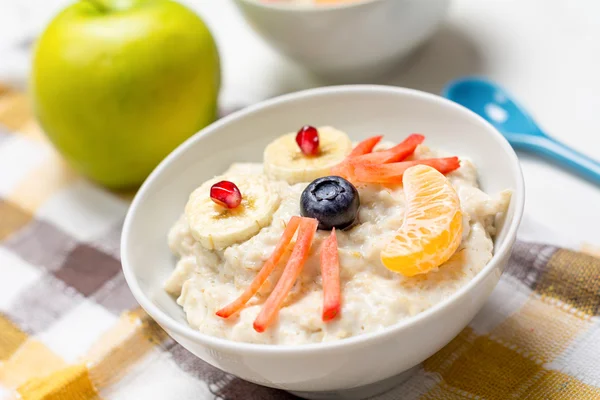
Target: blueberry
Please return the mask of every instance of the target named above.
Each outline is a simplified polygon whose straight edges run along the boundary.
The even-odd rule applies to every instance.
[[[301,214],[305,217],[316,218],[319,222],[318,228],[324,230],[330,230],[334,227],[338,229],[343,229],[352,225],[356,219],[360,203],[358,191],[350,182],[338,176],[327,176],[315,180],[306,187],[301,196],[300,206]]]

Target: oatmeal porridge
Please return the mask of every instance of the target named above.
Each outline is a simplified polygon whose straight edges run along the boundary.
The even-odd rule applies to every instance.
[[[299,344],[332,341],[381,330],[427,309],[449,297],[481,271],[492,257],[495,227],[506,211],[511,198],[508,190],[490,197],[478,187],[476,166],[467,158],[449,157],[422,144],[424,136],[412,135],[399,145],[379,142],[381,136],[354,145],[345,133],[330,127],[304,127],[297,133],[282,136],[265,148],[264,163],[235,163],[220,176],[206,182],[192,193],[184,211],[169,233],[168,244],[179,261],[164,287],[184,309],[190,326],[206,334],[236,341],[269,344]],[[432,204],[445,196],[454,201]],[[433,184],[436,190],[431,197],[426,196]],[[292,222],[299,226],[297,234],[291,227]],[[427,225],[435,213],[435,225]],[[424,187],[414,185],[425,178]],[[423,205],[419,199],[434,199]],[[432,239],[441,225],[440,233]]]

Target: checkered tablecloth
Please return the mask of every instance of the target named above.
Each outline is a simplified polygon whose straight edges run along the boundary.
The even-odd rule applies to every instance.
[[[119,235],[131,195],[111,193],[96,186],[69,170],[45,139],[34,123],[24,95],[0,89],[0,399],[50,400],[127,399],[202,399],[284,399],[293,397],[284,392],[251,384],[221,372],[196,358],[168,337],[135,303],[124,281],[119,262]],[[600,308],[600,260],[593,256],[545,245],[517,243],[507,271],[487,304],[467,328],[442,350],[424,362],[414,376],[377,400],[406,399],[596,399],[600,398],[600,325],[597,318]]]

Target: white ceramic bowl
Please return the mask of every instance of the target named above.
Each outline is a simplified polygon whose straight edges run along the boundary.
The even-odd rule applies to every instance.
[[[324,395],[340,394],[347,398],[358,398],[381,391],[398,382],[396,376],[421,362],[445,345],[463,329],[485,302],[498,281],[509,256],[521,218],[524,202],[524,187],[519,163],[514,152],[505,139],[490,125],[477,115],[458,105],[435,95],[402,88],[379,86],[340,86],[309,90],[279,97],[250,107],[222,119],[201,131],[176,149],[154,170],[136,195],[125,221],[122,238],[122,264],[127,283],[138,302],[176,341],[205,361],[223,370],[250,381],[295,392],[307,397],[320,398]],[[191,191],[207,179],[222,172],[234,161],[261,161],[265,145],[279,135],[296,129],[304,124],[331,125],[345,131],[356,141],[375,133],[384,134],[387,139],[399,141],[412,131],[426,134],[428,146],[471,158],[478,167],[480,182],[485,191],[492,193],[508,188],[514,192],[506,219],[495,240],[495,254],[487,266],[468,284],[444,302],[382,331],[333,342],[292,346],[260,345],[235,342],[206,335],[189,328],[181,308],[161,287],[175,266],[175,259],[167,245],[167,233],[182,211]]]
[[[389,72],[406,56],[434,33],[439,23],[446,14],[450,0],[361,0],[331,5],[296,5],[287,3],[265,2],[258,0],[235,0],[244,17],[252,28],[273,48],[318,74],[334,81],[354,81],[370,78]]]

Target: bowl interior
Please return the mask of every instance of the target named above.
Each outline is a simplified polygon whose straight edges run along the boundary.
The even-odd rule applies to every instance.
[[[233,162],[261,162],[264,146],[281,134],[297,130],[302,125],[331,125],[348,133],[353,140],[359,140],[375,134],[384,134],[386,140],[400,141],[410,133],[417,132],[426,135],[426,144],[472,160],[478,168],[480,183],[484,191],[493,194],[507,188],[515,191],[506,221],[511,221],[522,207],[522,184],[520,170],[516,156],[506,141],[491,126],[471,112],[440,97],[406,89],[372,86],[349,86],[311,90],[285,96],[244,110],[219,121],[197,134],[182,145],[161,163],[144,184],[136,197],[126,220],[122,245],[122,258],[128,282],[139,298],[141,292],[160,310],[179,323],[187,325],[183,311],[162,287],[177,262],[167,246],[167,232],[180,215],[192,190],[208,178],[221,173]],[[506,241],[512,224],[504,223],[495,240],[496,249]]]

